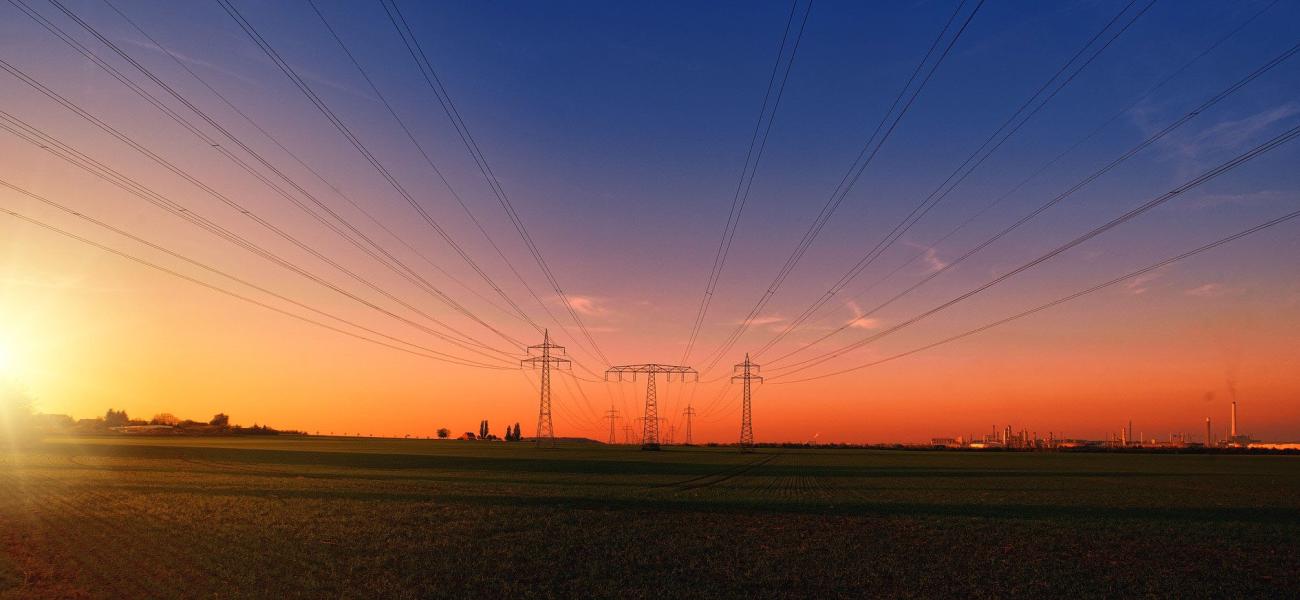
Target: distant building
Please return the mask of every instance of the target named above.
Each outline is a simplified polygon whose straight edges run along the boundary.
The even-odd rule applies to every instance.
[[[1256,441],[1248,443],[1248,447],[1252,449],[1290,450],[1300,450],[1300,442],[1261,442]]]
[[[112,431],[127,434],[152,434],[175,433],[177,428],[166,425],[129,425],[127,426],[116,427],[108,428]]]

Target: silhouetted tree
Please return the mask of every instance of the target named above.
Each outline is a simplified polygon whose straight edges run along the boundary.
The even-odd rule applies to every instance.
[[[176,426],[180,424],[180,419],[169,413],[159,413],[152,418],[150,422],[151,425],[157,425]]]
[[[522,439],[520,425],[517,421],[514,427],[514,431],[513,436],[515,441],[521,441]]]
[[[129,418],[125,410],[119,411],[110,408],[107,412],[104,419],[105,426],[110,427],[119,427],[127,425],[129,422]]]
[[[448,438],[450,434],[450,430],[446,427],[437,429],[437,436],[442,439]]]
[[[209,423],[209,425],[219,427],[229,427],[229,416],[223,413],[218,413],[213,417]]]

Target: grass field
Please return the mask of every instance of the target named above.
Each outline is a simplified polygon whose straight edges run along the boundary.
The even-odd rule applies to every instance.
[[[446,597],[454,593],[476,597],[927,596],[1030,594],[1295,597],[1300,591],[1300,457],[1255,456],[767,450],[745,456],[729,449],[673,448],[660,453],[578,444],[545,451],[522,444],[319,438],[104,438],[54,438],[22,450],[0,452],[0,597]]]

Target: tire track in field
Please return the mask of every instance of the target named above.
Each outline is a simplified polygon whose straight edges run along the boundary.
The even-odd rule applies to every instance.
[[[673,483],[653,485],[649,487],[658,489],[670,488],[673,493],[697,490],[713,486],[747,473],[754,469],[767,464],[777,457],[782,453],[775,453],[743,464],[732,466],[719,472],[695,477]]]
[[[732,465],[725,468],[721,471],[698,476],[679,481],[673,482],[649,485],[648,488],[675,488],[686,489],[695,483],[728,474],[745,468],[761,459],[757,459],[749,463],[744,463],[737,465]]]

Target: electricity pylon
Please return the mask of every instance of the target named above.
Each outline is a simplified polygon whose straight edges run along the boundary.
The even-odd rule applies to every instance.
[[[624,444],[630,445],[633,431],[633,426],[629,424],[625,424],[623,427],[624,437]]]
[[[754,440],[752,427],[751,396],[751,382],[756,381],[762,384],[763,378],[757,375],[760,366],[752,363],[747,353],[744,362],[733,366],[733,376],[730,380],[734,383],[738,380],[743,382],[742,418],[739,445],[742,452],[752,451]]]
[[[647,390],[645,412],[643,419],[642,450],[660,450],[659,423],[660,419],[657,410],[656,385],[656,374],[661,373],[666,374],[666,380],[671,381],[672,374],[680,374],[684,382],[688,376],[694,376],[698,381],[698,372],[691,367],[685,366],[654,364],[636,364],[610,367],[606,372],[604,379],[609,380],[610,375],[616,375],[619,382],[623,381],[624,374],[631,374],[634,382],[638,373],[647,374]]]
[[[697,413],[689,403],[683,413],[686,417],[685,428],[685,438],[684,443],[689,446],[693,444],[692,431],[692,417]]]
[[[562,368],[571,366],[571,361],[564,357],[566,348],[549,342],[549,331],[544,329],[544,340],[542,344],[527,347],[529,355],[538,354],[521,360],[522,365],[537,368],[540,364],[541,372],[539,417],[537,428],[536,443],[539,447],[545,444],[554,447],[555,443],[551,407],[551,378],[550,373],[552,365]]]
[[[644,433],[645,429],[645,425],[646,417],[637,417],[633,420],[638,423],[638,426]],[[667,419],[661,416],[658,420],[658,424],[661,428],[666,421],[667,423]],[[671,443],[665,440],[661,440],[662,443]]]
[[[612,406],[606,413],[605,418],[609,419],[610,423],[609,435],[609,439],[608,443],[612,445],[616,443],[615,430],[615,421],[618,417],[618,411]]]

